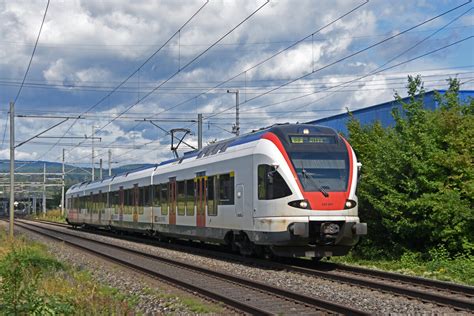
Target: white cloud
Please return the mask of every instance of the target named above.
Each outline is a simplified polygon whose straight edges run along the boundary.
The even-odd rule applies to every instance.
[[[132,119],[154,116],[161,118],[195,118],[198,112],[211,113],[233,106],[233,96],[226,93],[227,88],[241,89],[242,132],[277,122],[300,121],[333,114],[330,110],[342,111],[348,105],[351,109],[391,100],[394,85],[389,75],[383,73],[363,80],[337,92],[322,92],[324,88],[366,73],[429,33],[413,33],[328,68],[251,102],[245,101],[285,82],[331,63],[383,38],[380,34],[395,33],[456,5],[448,2],[407,1],[389,2],[372,1],[320,33],[249,72],[236,78],[210,93],[193,100],[194,96],[254,65],[360,4],[363,1],[310,1],[272,0],[268,5],[204,55],[127,113],[128,120],[117,120],[106,127],[97,151],[105,158],[107,149],[100,146],[117,141],[112,145],[127,146],[155,141],[145,148],[161,148],[153,151],[131,150],[127,148],[113,148],[114,156],[127,162],[138,161],[152,162],[170,155],[168,148],[169,137],[150,124],[138,124]],[[52,1],[27,81],[43,84],[65,85],[61,91],[50,87],[24,87],[17,110],[31,113],[64,115],[80,113],[94,104],[125,78],[176,31],[204,2],[200,1],[92,1]],[[93,109],[94,121],[80,119],[67,134],[76,136],[90,134],[92,123],[103,127],[114,114],[121,112],[196,56],[265,1],[210,1],[210,2],[182,31],[179,38],[174,39],[118,91]],[[2,80],[21,81],[34,44],[46,1],[0,1],[0,63]],[[393,70],[408,73],[425,68],[441,68],[464,62],[466,45],[458,51],[452,50],[442,57],[429,57]],[[234,120],[232,110],[214,118],[205,133],[207,140],[231,136],[222,129],[230,130]],[[57,120],[19,119],[17,125],[17,139],[25,139],[54,124]],[[18,86],[2,86],[0,105],[6,105],[16,93]],[[27,144],[23,153],[40,157],[50,146]],[[472,29],[466,27],[440,34],[441,39],[460,38]],[[70,160],[90,156],[90,148],[79,147],[70,154]],[[71,125],[71,120],[53,130],[47,135],[63,135]],[[193,125],[188,122],[160,122],[164,129]],[[57,146],[44,158],[53,160],[60,156],[61,147]],[[429,24],[426,28],[440,27],[455,14]],[[288,102],[283,101],[309,93],[314,95]],[[473,20],[471,14],[458,22],[464,25]],[[433,41],[422,47],[436,46],[440,42]],[[275,104],[252,112],[247,111],[269,104]],[[5,121],[0,118],[0,132]],[[188,139],[195,143],[195,136]]]

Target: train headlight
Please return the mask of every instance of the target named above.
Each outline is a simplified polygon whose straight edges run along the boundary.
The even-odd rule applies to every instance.
[[[309,133],[309,129],[305,128],[304,130],[303,128],[303,134],[308,135]]]
[[[288,205],[294,207],[304,209],[310,209],[310,205],[308,201],[306,200],[295,200],[297,201],[292,201],[288,203]]]
[[[357,204],[354,200],[350,200],[348,199],[345,203],[344,207],[345,209],[349,209],[354,208]]]

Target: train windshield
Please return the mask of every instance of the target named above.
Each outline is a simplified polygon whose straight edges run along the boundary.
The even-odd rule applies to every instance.
[[[321,192],[326,196],[328,196],[329,192],[343,192],[347,190],[349,171],[348,152],[290,152],[289,154],[301,183],[305,191],[317,191]]]

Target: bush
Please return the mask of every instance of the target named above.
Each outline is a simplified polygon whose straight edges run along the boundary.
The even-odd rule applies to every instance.
[[[443,249],[445,255],[453,258],[459,255],[472,256],[474,249],[474,214],[473,210],[474,188],[474,101],[462,105],[458,98],[459,84],[458,80],[449,80],[449,90],[443,95],[435,95],[441,107],[434,111],[425,110],[423,103],[424,90],[420,77],[409,77],[407,86],[410,100],[404,103],[398,94],[394,95],[402,104],[405,113],[392,112],[396,125],[391,128],[382,128],[379,123],[363,127],[353,118],[348,124],[350,142],[363,165],[363,173],[358,191],[360,216],[369,226],[369,234],[356,249],[358,254],[366,257],[375,256],[390,258],[397,258],[408,251],[422,254],[425,260],[430,260],[436,254],[435,249]]]

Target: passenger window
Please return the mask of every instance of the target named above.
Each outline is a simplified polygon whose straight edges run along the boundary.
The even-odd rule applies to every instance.
[[[123,213],[128,214],[132,214],[133,212],[133,201],[134,203],[133,189],[127,189],[126,191],[125,189],[125,194],[126,200],[125,205],[126,203],[125,212]]]
[[[217,204],[215,198],[215,181],[216,177],[214,176],[209,176],[207,182],[207,193],[208,215],[211,216],[216,216],[217,214]]]
[[[194,216],[195,195],[195,189],[194,180],[192,179],[190,180],[186,180],[186,215],[189,216]]]
[[[151,196],[152,192],[152,186],[145,186],[140,188],[140,206],[148,207],[151,206],[152,202]]]
[[[167,215],[168,213],[168,185],[167,183],[165,184],[161,184],[161,214],[163,215]]]
[[[179,181],[176,183],[177,189],[177,202],[178,210],[177,212],[179,216],[184,216],[185,214],[186,197],[185,194],[185,181]]]
[[[258,200],[269,200],[276,199],[288,196],[292,194],[290,189],[285,181],[282,177],[280,173],[273,166],[267,165],[258,165]]]
[[[224,174],[219,176],[219,183],[218,187],[219,191],[219,204],[222,205],[233,205],[234,203],[234,177],[233,173],[228,173],[230,174]]]
[[[160,206],[160,201],[161,187],[158,183],[158,185],[153,185],[153,206],[156,207]]]
[[[119,191],[115,191],[110,194],[112,194],[111,207],[115,209],[114,210],[115,213],[118,212],[120,205]]]

